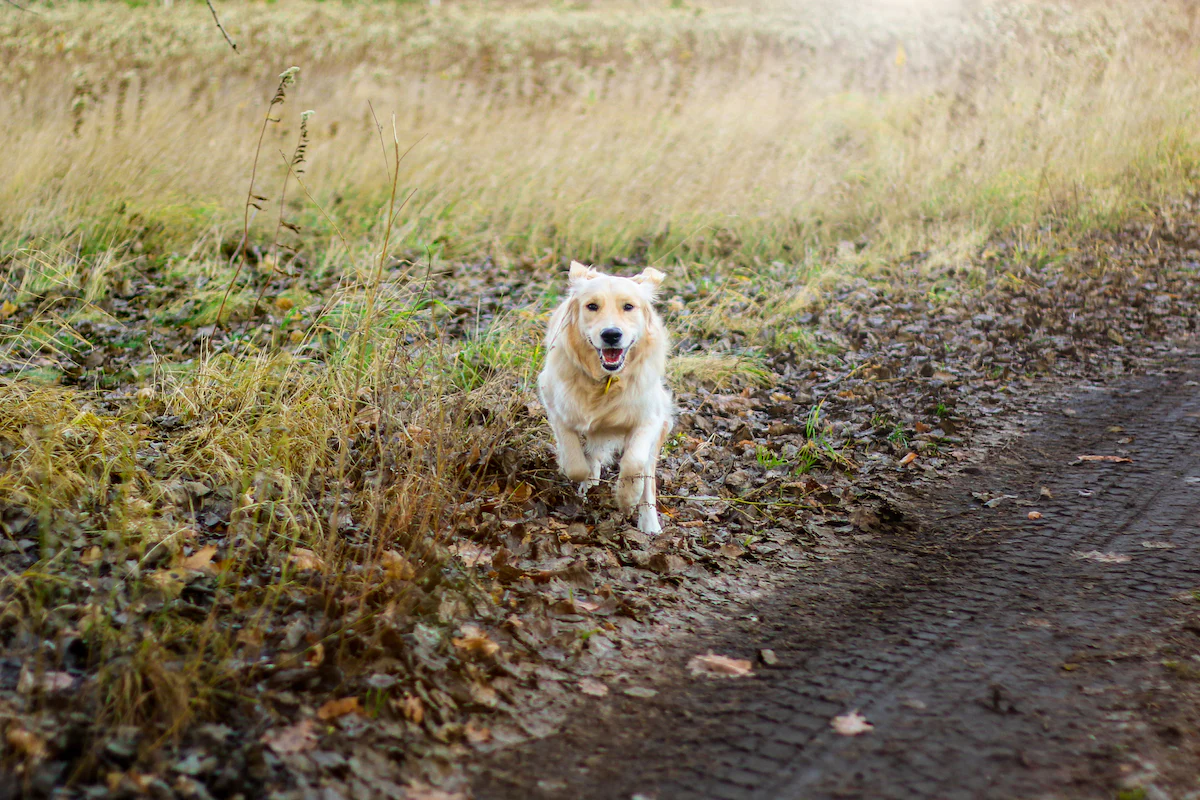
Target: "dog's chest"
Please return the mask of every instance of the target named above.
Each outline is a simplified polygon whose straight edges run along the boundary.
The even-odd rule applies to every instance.
[[[573,427],[587,434],[618,434],[625,433],[645,423],[647,419],[660,415],[661,390],[655,391],[656,387],[641,386],[631,383],[622,385],[614,380],[612,385],[586,388],[578,392],[570,406],[569,415],[575,417]]]

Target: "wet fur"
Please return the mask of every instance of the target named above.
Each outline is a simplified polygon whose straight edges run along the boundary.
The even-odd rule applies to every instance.
[[[638,527],[645,533],[661,531],[656,508],[656,467],[663,442],[673,425],[674,409],[672,396],[665,384],[666,357],[669,350],[669,335],[653,306],[654,292],[664,276],[652,268],[633,279],[614,278],[573,262],[570,295],[553,314],[547,330],[547,360],[538,380],[539,394],[555,436],[559,467],[570,480],[579,482],[582,493],[598,482],[601,468],[622,453],[615,495],[619,508],[626,512],[638,507]],[[612,375],[602,367],[595,345],[588,339],[581,320],[581,295],[596,291],[596,286],[613,286],[616,292],[636,291],[640,298],[641,326],[636,340],[626,351],[624,364],[606,392],[605,387]],[[603,284],[588,284],[599,279]]]

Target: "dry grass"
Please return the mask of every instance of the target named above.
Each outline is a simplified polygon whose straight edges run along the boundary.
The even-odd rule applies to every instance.
[[[924,250],[927,270],[966,264],[996,235],[1016,236],[1033,248],[1135,213],[1193,180],[1196,22],[1184,2],[1103,2],[917,3],[917,12],[893,2],[854,15],[820,3],[646,10],[477,5],[221,4],[224,23],[244,54],[232,56],[200,3],[163,7],[61,3],[36,16],[0,12],[0,304],[0,448],[0,510],[11,547],[34,530],[33,566],[4,575],[0,624],[8,648],[31,648],[65,626],[87,641],[87,663],[104,666],[93,695],[103,722],[149,724],[168,737],[256,680],[255,657],[354,660],[418,607],[436,607],[443,545],[465,506],[527,491],[516,475],[551,478],[537,423],[524,408],[539,357],[538,330],[566,258],[657,263],[669,272],[668,309],[679,339],[707,345],[676,360],[675,379],[718,385],[766,380],[756,347],[809,346],[795,316],[817,306],[830,282],[877,273],[897,255]],[[461,284],[442,277],[454,262],[487,259],[499,269],[522,268],[547,289],[526,305],[459,325],[451,297]],[[343,612],[296,650],[245,634],[295,602],[298,594]],[[294,63],[302,72],[263,141],[245,260],[240,258],[245,198],[259,129],[279,71]],[[100,348],[138,351],[144,357],[68,389],[60,363]],[[189,560],[214,545],[212,603],[200,611],[177,604]],[[303,176],[294,161],[303,109],[313,109]],[[153,605],[144,630],[113,621]],[[211,506],[223,524],[198,525],[196,513]],[[688,287],[691,305],[671,299],[672,287]]]

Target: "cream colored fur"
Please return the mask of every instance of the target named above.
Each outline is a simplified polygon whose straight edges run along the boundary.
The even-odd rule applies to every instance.
[[[674,411],[672,395],[665,383],[666,358],[669,350],[669,336],[653,306],[655,292],[665,276],[651,267],[632,278],[610,276],[574,261],[569,272],[569,296],[553,314],[548,327],[546,362],[538,380],[539,394],[555,436],[559,468],[585,492],[599,481],[601,468],[621,452],[615,496],[619,508],[627,512],[638,507],[638,529],[650,535],[661,531],[656,504],[656,469],[661,447],[673,425]],[[610,343],[601,337],[604,333],[622,346],[608,348],[610,355],[621,349],[621,363],[610,370],[603,365],[601,351]]]

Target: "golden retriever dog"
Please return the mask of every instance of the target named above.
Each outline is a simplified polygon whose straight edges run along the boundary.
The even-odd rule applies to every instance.
[[[581,494],[599,482],[602,467],[622,451],[615,495],[618,506],[625,513],[638,506],[638,528],[647,535],[661,532],[656,503],[656,469],[661,447],[674,422],[673,396],[665,383],[666,358],[669,348],[669,335],[653,306],[656,290],[666,276],[652,267],[631,278],[611,276],[574,261],[569,272],[568,296],[552,315],[547,332],[545,365],[538,378],[539,395],[556,439],[558,465],[569,480],[579,482]]]

